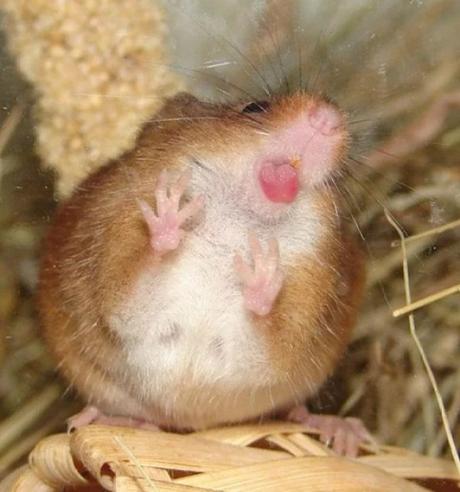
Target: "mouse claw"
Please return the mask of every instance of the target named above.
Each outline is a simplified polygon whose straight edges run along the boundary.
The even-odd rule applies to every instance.
[[[82,411],[74,415],[67,419],[67,432],[70,433],[81,427],[83,427],[97,421],[101,414],[98,408],[93,406],[86,406]]]
[[[249,235],[249,245],[251,254],[253,261],[253,267],[244,261],[242,257],[239,253],[235,255],[234,262],[234,268],[243,286],[243,297],[246,308],[255,314],[260,316],[264,316],[270,313],[283,284],[283,276],[280,267],[279,249],[277,240],[273,238],[269,241],[267,253],[255,235],[252,231]]]
[[[191,179],[191,173],[188,171],[181,175],[176,182],[168,186],[168,174],[165,169],[159,175],[154,194],[156,202],[156,213],[146,201],[142,200],[138,200],[138,204],[150,233],[150,243],[154,251],[161,256],[176,249],[179,245],[185,233],[181,228],[185,221],[197,214],[204,204],[204,199],[201,195],[193,199],[181,208],[180,202]]]

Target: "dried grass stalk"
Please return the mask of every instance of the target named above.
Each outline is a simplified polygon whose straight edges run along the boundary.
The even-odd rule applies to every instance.
[[[7,448],[17,439],[23,434],[24,430],[34,422],[38,416],[44,413],[60,397],[61,391],[60,387],[56,384],[50,384],[28,402],[22,406],[22,408],[0,424],[0,451]]]
[[[68,415],[67,411],[60,410],[54,414],[52,418],[47,420],[44,425],[40,426],[31,433],[22,431],[20,438],[10,445],[6,451],[0,455],[0,477],[14,464],[17,463],[20,459],[25,457],[34,447],[38,443],[48,435],[53,432],[61,428],[62,422]]]
[[[440,412],[446,436],[457,471],[457,476],[460,476],[460,460],[459,453],[455,444],[453,435],[447,415],[445,405],[432,369],[429,362],[425,351],[419,338],[415,328],[415,322],[413,312],[409,316],[409,326],[410,332],[423,363],[426,372],[435,395],[437,404]],[[385,209],[385,214],[387,219],[397,232],[400,238],[401,246],[401,250],[403,258],[403,266],[404,288],[406,301],[406,305],[412,304],[410,285],[406,244],[404,234],[400,227]]]
[[[17,128],[23,116],[24,112],[24,106],[21,104],[15,106],[11,111],[5,120],[2,124],[0,128],[0,156],[1,156],[7,144]]]
[[[393,311],[393,316],[398,317],[412,312],[416,310],[426,306],[432,303],[440,300],[446,297],[456,293],[460,293],[460,284],[447,288],[430,295],[426,297],[413,302],[403,307]]]

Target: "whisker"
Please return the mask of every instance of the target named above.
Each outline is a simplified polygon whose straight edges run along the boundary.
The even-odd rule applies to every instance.
[[[247,66],[249,66],[262,82],[262,88],[267,96],[271,97],[272,89],[268,82],[255,64],[251,61],[249,57],[244,54],[239,47],[224,36],[220,34],[210,30],[200,22],[196,17],[189,14],[185,14],[183,10],[170,1],[167,3],[174,8],[179,14],[186,17],[191,20],[208,36],[215,40],[219,45],[223,47],[226,45],[232,49],[234,53],[236,53]],[[255,84],[255,82],[249,73],[245,70],[246,73]]]
[[[72,95],[76,97],[93,97],[95,96],[107,99],[125,99],[129,98],[138,100],[139,99],[145,99],[154,100],[163,99],[163,97],[149,94],[142,95],[136,94],[104,94],[100,92],[72,92]]]
[[[346,168],[345,171],[350,178],[359,186],[365,191],[382,207],[382,210],[387,210],[388,214],[397,223],[397,219],[393,215],[390,210],[390,208],[386,201],[385,197],[381,196],[381,199],[377,198],[374,192],[354,175],[350,168]]]
[[[208,69],[219,68],[235,64],[237,63],[234,61],[222,61],[220,62],[205,62],[202,68],[204,69]]]
[[[334,177],[332,176],[331,175],[330,181],[331,183],[334,187],[339,195],[343,200],[348,211],[349,215],[355,226],[362,240],[365,242],[365,237],[353,212],[353,208],[350,203],[348,199],[343,192],[339,187]],[[349,193],[349,191],[347,188],[347,193]]]
[[[328,26],[325,26],[319,33],[315,42],[313,50],[311,50],[311,60],[316,61],[317,58],[321,59],[318,64],[318,69],[313,79],[311,75],[307,83],[307,89],[309,92],[316,93],[316,85],[320,76],[324,62],[322,58],[318,56],[320,52],[323,43],[322,38]]]
[[[364,233],[361,228],[358,221],[354,215],[352,209],[348,200],[342,192],[338,187],[333,178],[332,177],[333,184],[336,188],[338,192],[343,199],[346,206],[349,212],[355,227],[363,242],[365,250],[371,262],[375,262],[375,257],[371,250],[370,245],[366,239]],[[377,285],[383,296],[385,303],[390,306],[386,292],[383,284],[381,280],[378,280]],[[350,196],[358,209],[362,214],[362,210],[357,203],[355,198],[344,182],[343,181],[343,186],[348,196]]]
[[[237,85],[215,74],[204,71],[198,69],[188,68],[180,66],[173,64],[156,64],[169,68],[178,72],[188,73],[190,77],[198,79],[203,76],[212,78],[214,80],[225,84],[229,87],[235,89],[246,96],[249,100],[257,100],[258,98],[244,89]],[[195,76],[190,74],[196,74]]]
[[[362,181],[363,177],[360,181],[356,176],[350,168],[345,168],[344,172],[347,176],[365,191],[371,198],[375,200],[376,203],[382,207],[382,209],[387,208],[387,204],[385,202],[385,198],[383,197],[378,198],[375,194],[370,187],[366,186]]]
[[[185,117],[163,118],[153,118],[148,120],[149,122],[153,122],[157,123],[162,122],[186,121],[189,120],[189,121],[202,120],[214,120],[219,119],[218,117],[208,116],[191,116],[189,117]]]
[[[332,189],[332,184],[329,179],[324,182],[325,189],[326,187],[326,192],[329,196],[329,197],[332,201],[334,208],[335,215],[337,219],[340,219],[342,216],[336,201],[335,198],[337,198],[337,193],[335,193]]]
[[[287,93],[290,93],[290,86],[288,78],[286,72],[281,54],[279,42],[276,41],[273,35],[273,32],[268,25],[265,15],[261,20],[262,25],[269,37],[273,48],[277,57],[282,77],[283,78],[279,80],[282,85],[284,78],[284,84],[286,88]]]
[[[362,118],[364,119],[352,120],[347,121],[347,125],[349,126],[358,124],[363,123],[375,122],[374,121],[374,120],[370,118]]]
[[[359,234],[362,239],[368,256],[371,261],[374,262],[376,261],[369,244],[366,240],[363,232],[359,224],[358,220],[354,217],[351,211],[351,216],[357,230]],[[382,294],[385,303],[390,307],[390,305],[386,291],[382,280],[377,280],[377,285]],[[358,204],[352,192],[348,188],[345,182],[343,182],[343,186],[348,196],[352,198],[352,199],[360,213],[362,214],[362,208]],[[347,207],[350,211],[350,206],[348,201],[343,193],[338,188],[338,191],[344,199]],[[358,185],[363,185],[359,181],[349,174],[347,175],[357,182]],[[388,214],[393,217],[390,211],[387,209]],[[372,193],[369,194],[375,199]],[[381,207],[381,203],[377,201]],[[366,187],[366,191],[369,192]]]
[[[368,164],[363,160],[359,160],[355,157],[351,156],[348,156],[348,160],[355,164],[358,168],[361,167],[365,167],[369,171],[377,175],[388,183],[395,184],[409,191],[413,192],[417,191],[412,187],[405,183],[398,180],[391,180],[381,171]],[[369,178],[362,176],[366,179],[369,180]],[[345,163],[350,165],[350,162]]]
[[[303,56],[301,42],[300,43],[299,29],[295,30],[296,37],[295,38],[297,51],[298,75],[298,80],[299,88],[302,89],[303,87],[303,70],[302,72],[303,64]]]
[[[377,148],[374,151],[396,160],[399,160],[403,157],[388,152],[384,150]]]

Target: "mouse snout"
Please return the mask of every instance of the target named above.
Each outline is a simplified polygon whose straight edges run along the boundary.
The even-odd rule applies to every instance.
[[[294,201],[297,196],[299,190],[303,187],[320,183],[336,168],[340,165],[341,160],[348,143],[349,136],[346,127],[345,116],[333,105],[323,100],[315,100],[304,96],[290,99],[285,107],[281,107],[276,119],[276,124],[275,128],[268,138],[267,143],[256,166],[259,185],[264,195],[269,201],[289,203]]]

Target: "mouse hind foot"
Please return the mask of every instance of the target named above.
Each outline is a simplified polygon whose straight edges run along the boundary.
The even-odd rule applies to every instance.
[[[299,406],[293,408],[287,415],[287,420],[303,424],[314,430],[319,432],[320,441],[331,447],[337,454],[343,455],[352,458],[358,455],[360,444],[366,442],[374,443],[374,440],[360,419],[349,417],[345,418],[333,415],[319,415],[310,413],[305,406]]]
[[[154,431],[159,430],[159,427],[152,423],[144,420],[123,416],[110,416],[106,415],[94,406],[86,406],[82,411],[74,415],[67,420],[67,431],[70,433],[79,428],[92,424],[99,424],[113,426],[118,426],[136,428]]]

